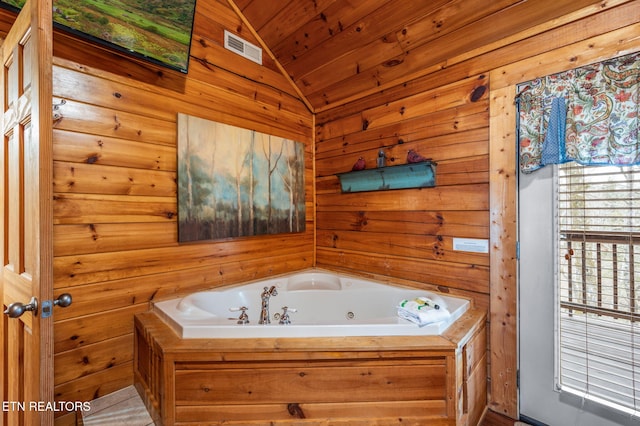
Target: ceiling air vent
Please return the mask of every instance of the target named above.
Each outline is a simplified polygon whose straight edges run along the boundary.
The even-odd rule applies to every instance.
[[[226,30],[224,32],[224,47],[231,51],[236,53],[250,60],[262,65],[262,49],[242,39]]]

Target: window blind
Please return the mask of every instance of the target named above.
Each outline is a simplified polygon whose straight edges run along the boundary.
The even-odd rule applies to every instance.
[[[575,162],[558,166],[557,200],[558,254],[557,258],[558,358],[557,378],[560,389],[578,394],[634,415],[640,414],[640,284],[640,166],[610,167],[581,166]]]

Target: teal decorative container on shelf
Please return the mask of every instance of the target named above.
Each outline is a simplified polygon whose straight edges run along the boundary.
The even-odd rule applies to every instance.
[[[370,191],[376,191],[400,189],[431,187],[435,187],[436,163],[431,161],[425,161],[425,162],[406,164],[347,172],[337,174],[340,182],[342,192],[346,193]]]

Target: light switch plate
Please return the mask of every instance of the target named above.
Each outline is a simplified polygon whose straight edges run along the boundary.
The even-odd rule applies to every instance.
[[[458,238],[453,238],[453,250],[458,251],[463,251],[479,253],[489,253],[489,241],[486,239],[480,239]]]

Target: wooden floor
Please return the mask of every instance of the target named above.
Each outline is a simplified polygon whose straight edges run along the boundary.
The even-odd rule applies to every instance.
[[[118,426],[122,425],[131,426],[144,426],[155,425],[133,385],[123,389],[92,401],[90,410],[83,413],[82,421],[85,426]]]
[[[529,426],[528,424],[523,422],[512,419],[494,412],[488,409],[484,416],[479,425],[480,426]]]

